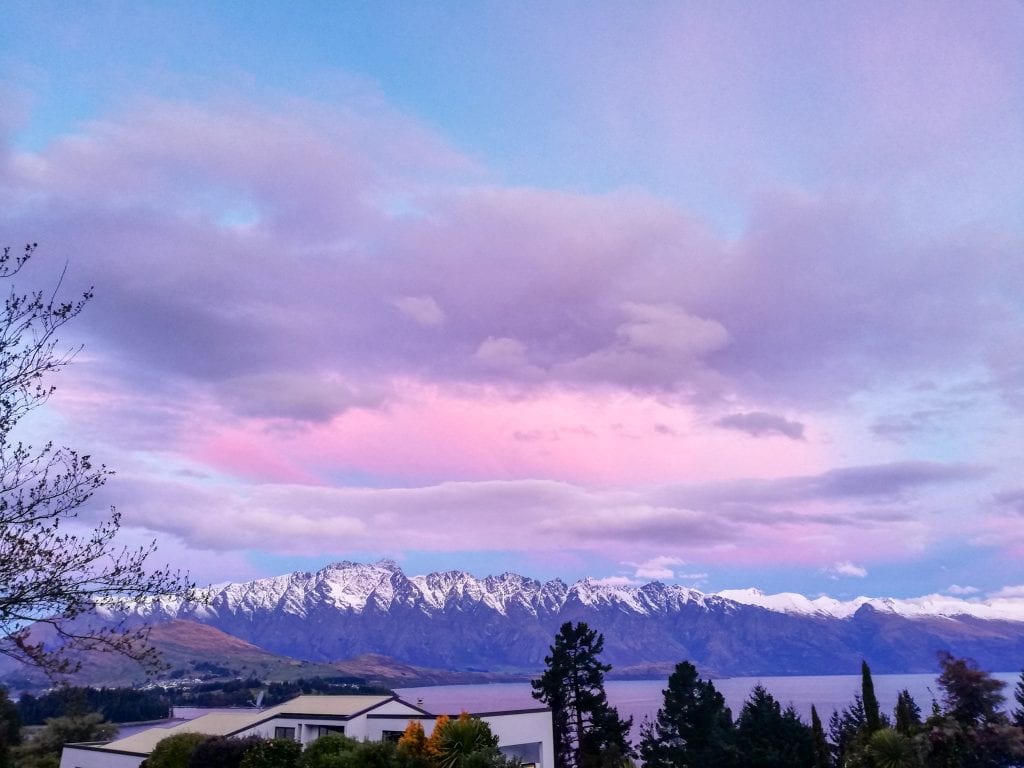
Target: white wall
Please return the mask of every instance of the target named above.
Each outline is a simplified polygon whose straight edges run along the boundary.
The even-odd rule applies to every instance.
[[[76,747],[64,747],[59,768],[137,768],[144,758],[140,756],[125,755],[103,750],[89,750]]]

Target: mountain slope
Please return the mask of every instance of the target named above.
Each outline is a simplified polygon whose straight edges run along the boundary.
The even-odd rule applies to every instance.
[[[206,605],[183,605],[164,601],[139,608],[138,615],[157,621],[187,619],[204,623],[272,652],[318,662],[378,653],[415,666],[454,670],[519,671],[539,669],[557,628],[565,621],[585,621],[606,636],[604,659],[618,667],[662,665],[688,659],[708,673],[727,675],[851,673],[867,658],[876,672],[934,671],[937,650],[969,656],[992,669],[1016,669],[1024,664],[1024,621],[1014,618],[1015,605],[990,606],[949,599],[931,602],[946,612],[927,613],[928,602],[860,598],[849,603],[796,596],[766,596],[752,590],[714,595],[675,585],[610,586],[588,579],[569,585],[557,580],[544,583],[511,573],[479,579],[459,570],[408,578],[395,563],[384,561],[370,565],[342,562],[322,569],[212,588]]]

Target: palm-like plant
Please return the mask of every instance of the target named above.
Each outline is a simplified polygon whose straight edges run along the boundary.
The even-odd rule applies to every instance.
[[[886,728],[875,732],[870,738],[867,749],[871,764],[878,768],[918,768],[922,765],[913,743],[910,738],[894,730]]]
[[[437,741],[437,764],[439,768],[462,768],[471,755],[479,755],[487,757],[497,757],[498,738],[493,735],[488,724],[463,712],[458,718],[438,726],[441,728]]]

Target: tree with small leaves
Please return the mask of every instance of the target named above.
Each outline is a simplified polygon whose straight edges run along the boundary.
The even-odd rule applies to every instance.
[[[101,604],[114,614],[140,601],[168,594],[192,599],[192,586],[183,575],[166,569],[150,571],[145,564],[155,545],[136,549],[118,548],[116,541],[121,516],[115,511],[91,528],[75,521],[79,513],[112,473],[86,455],[50,442],[36,448],[17,439],[17,426],[27,415],[47,402],[55,390],[49,379],[70,363],[78,349],[61,347],[57,334],[83,311],[93,294],[91,288],[72,301],[58,298],[63,276],[52,291],[23,292],[14,283],[25,279],[26,266],[36,253],[34,244],[17,253],[6,247],[0,256],[0,279],[11,286],[0,313],[0,653],[54,675],[75,671],[77,651],[114,650],[155,667],[158,658],[147,642],[147,629],[88,620],[95,607]]]

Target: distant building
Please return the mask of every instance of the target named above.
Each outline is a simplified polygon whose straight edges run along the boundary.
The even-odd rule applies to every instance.
[[[305,745],[328,733],[340,733],[357,740],[398,740],[410,720],[419,720],[429,736],[438,716],[393,696],[345,695],[303,695],[268,709],[208,714],[172,727],[155,727],[112,742],[65,745],[59,768],[137,768],[163,738],[180,733],[193,732],[218,736],[258,736],[266,738],[291,738]],[[471,713],[488,723],[499,742],[499,749],[507,755],[518,757],[524,765],[539,768],[554,768],[551,712],[547,708],[503,712]]]

